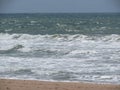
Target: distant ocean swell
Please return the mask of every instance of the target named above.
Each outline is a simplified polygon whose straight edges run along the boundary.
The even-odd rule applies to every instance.
[[[98,34],[120,34],[120,15],[119,13],[117,14],[0,14],[0,32],[3,33],[14,33],[31,34],[43,34],[41,35],[50,34],[85,34],[89,35]]]

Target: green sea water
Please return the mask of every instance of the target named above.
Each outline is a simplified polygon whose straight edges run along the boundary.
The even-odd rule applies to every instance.
[[[3,33],[19,33],[36,34],[88,34],[86,35],[93,34],[120,34],[120,16],[119,12],[118,14],[98,14],[93,13],[95,14],[90,13],[86,14],[61,14],[57,13],[55,14],[0,14],[0,32]]]

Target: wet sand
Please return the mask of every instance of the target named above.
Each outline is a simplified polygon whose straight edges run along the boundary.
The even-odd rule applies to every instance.
[[[29,80],[21,80],[5,79],[0,79],[0,90],[120,90],[120,85],[106,84],[99,84],[85,83],[65,82],[53,82],[45,81]]]

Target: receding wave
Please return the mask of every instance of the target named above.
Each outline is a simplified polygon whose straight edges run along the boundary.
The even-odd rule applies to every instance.
[[[31,71],[33,70],[29,69],[20,69],[15,71],[12,73],[20,75],[21,74],[25,74],[29,75],[35,73]]]
[[[18,75],[31,75],[35,73],[31,71],[33,70],[29,69],[19,69],[17,70],[13,70],[2,72],[0,72],[1,75],[15,75],[13,76]]]
[[[77,78],[76,76],[75,78],[75,74],[73,72],[63,71],[58,71],[53,73],[49,76],[54,80],[56,80],[60,81],[64,80],[65,81],[69,80],[73,80]]]

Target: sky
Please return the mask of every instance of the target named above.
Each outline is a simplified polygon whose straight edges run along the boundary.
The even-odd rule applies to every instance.
[[[0,13],[48,13],[46,12],[51,13],[64,13],[68,12],[73,13],[75,12],[78,13],[97,12],[120,12],[120,4],[119,6],[120,0],[0,0]]]

